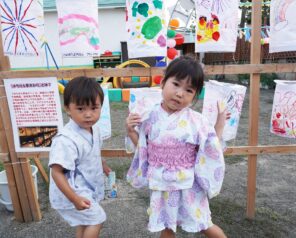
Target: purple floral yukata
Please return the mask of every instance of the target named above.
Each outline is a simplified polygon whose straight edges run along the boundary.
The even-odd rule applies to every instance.
[[[142,123],[139,128],[139,140],[132,163],[127,175],[128,182],[135,188],[140,188],[147,185],[151,191],[150,205],[147,211],[149,216],[149,220],[148,229],[152,232],[157,232],[167,228],[176,231],[177,226],[188,232],[198,232],[206,229],[213,225],[210,212],[208,199],[217,195],[220,191],[224,176],[225,166],[222,147],[214,129],[209,123],[205,117],[189,108],[185,108],[180,111],[170,114],[163,110],[161,105],[156,105],[150,114],[149,118]],[[128,139],[126,143],[132,143]]]

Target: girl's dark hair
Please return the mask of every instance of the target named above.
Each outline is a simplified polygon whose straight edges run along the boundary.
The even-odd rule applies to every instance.
[[[178,80],[182,80],[189,79],[193,88],[197,90],[197,94],[200,94],[202,90],[204,82],[204,74],[203,70],[201,66],[192,56],[186,55],[177,58],[170,63],[167,68],[165,74],[163,81],[162,82],[164,86],[169,77],[175,77],[177,81]]]
[[[78,105],[84,105],[82,104],[91,105],[89,104],[95,105],[98,95],[102,106],[104,98],[104,94],[102,89],[100,85],[94,78],[90,78],[82,76],[79,77],[76,77],[71,80],[70,81],[66,86],[64,92],[64,106],[68,107],[70,103],[74,103]]]

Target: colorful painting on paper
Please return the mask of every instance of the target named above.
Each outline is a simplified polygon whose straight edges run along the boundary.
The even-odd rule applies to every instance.
[[[97,122],[99,126],[101,135],[101,137],[103,140],[107,139],[111,137],[111,123],[110,106],[109,99],[108,88],[107,87],[103,87],[104,97],[103,105],[102,106],[100,118],[98,122]]]
[[[236,49],[237,34],[238,20],[238,0],[195,0],[196,12],[196,27],[195,50],[197,52],[234,52]]]
[[[213,80],[211,80],[205,84],[205,93],[202,114],[207,117],[209,121],[213,126],[216,122],[217,117],[218,113],[218,102],[222,111],[226,107],[231,116],[229,120],[227,120],[222,136],[223,140],[227,141],[235,139],[239,123],[240,116],[245,95],[246,91],[246,87],[240,85],[220,82]]]
[[[60,46],[61,52],[63,57],[91,57],[100,55],[100,41],[98,27],[98,0],[57,0],[58,20],[59,34]]]
[[[284,81],[276,80],[276,87],[274,97],[272,113],[271,120],[270,131],[275,134],[284,137],[292,138],[296,138],[296,81]]]
[[[292,51],[296,51],[296,20],[295,16],[296,8],[296,0],[272,0],[270,7],[270,45],[269,49],[270,53],[277,52]]]
[[[126,17],[126,23],[128,35],[128,39],[127,41],[129,58],[145,57],[156,56],[166,56],[167,49],[166,46],[167,36],[166,38],[167,30],[166,14],[165,5],[165,1],[161,0],[127,0],[126,3],[127,14]]]
[[[154,106],[155,105],[161,102],[162,99],[161,90],[160,88],[133,88],[135,89],[130,89],[130,93],[129,110],[132,113],[138,113],[141,117],[142,121],[148,118],[150,112]]]
[[[8,0],[0,0],[1,27],[2,39],[4,54],[10,56],[36,56],[40,55],[41,46],[44,40],[44,25],[43,4],[43,0]]]

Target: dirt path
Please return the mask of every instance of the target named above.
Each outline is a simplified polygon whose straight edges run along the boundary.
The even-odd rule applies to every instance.
[[[262,155],[258,157],[257,168],[256,211],[256,218],[252,220],[245,219],[246,203],[247,171],[247,159],[242,156],[226,157],[226,174],[222,191],[220,195],[211,201],[211,208],[214,222],[220,225],[229,237],[278,237],[296,237],[296,191],[295,187],[296,181],[296,160],[295,155]],[[133,189],[123,180],[119,180],[119,198],[103,201],[103,205],[107,211],[108,219],[102,231],[101,238],[121,238],[158,237],[158,234],[151,234],[146,229],[147,219],[146,210],[148,203],[148,191],[138,191]],[[74,237],[74,230],[61,220],[57,214],[49,206],[48,202],[47,189],[39,177],[39,193],[43,219],[39,222],[26,224],[17,222],[13,219],[13,215],[0,204],[0,237],[6,238],[15,237]],[[269,124],[274,90],[261,90],[259,144],[292,144],[296,141],[272,135],[269,131]],[[124,120],[127,113],[127,105],[123,103],[112,103],[112,138],[104,144],[104,148],[122,148],[124,141]],[[228,145],[246,145],[248,136],[248,100],[245,100],[237,139]],[[129,163],[129,159],[108,159],[108,163],[117,171],[117,176],[123,178]],[[203,236],[184,233],[180,231],[177,236],[187,238]],[[195,107],[200,108],[200,103]]]

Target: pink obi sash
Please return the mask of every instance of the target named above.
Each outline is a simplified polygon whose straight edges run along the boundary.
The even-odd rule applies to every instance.
[[[159,167],[163,166],[165,169],[173,171],[175,170],[186,169],[190,168],[194,166],[198,146],[188,143],[180,143],[180,142],[172,144],[166,144],[164,145],[151,142],[153,141],[148,141],[148,161],[149,165],[155,167]]]

